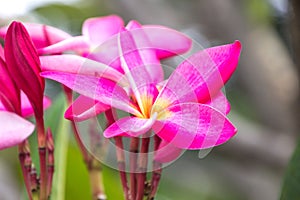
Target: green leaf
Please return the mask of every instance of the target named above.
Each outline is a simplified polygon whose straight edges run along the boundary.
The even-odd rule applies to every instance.
[[[282,189],[281,196],[280,200],[298,200],[300,196],[300,189],[299,191],[300,185],[300,140],[294,152],[288,167],[286,173],[284,180]]]
[[[57,124],[57,128],[54,128],[53,132],[55,136],[55,152],[54,150],[55,156],[55,170],[53,179],[52,190],[51,199],[56,200],[64,200],[65,198],[65,193],[66,173],[67,157],[68,145],[69,139],[68,141],[69,126],[68,121],[64,119],[62,111],[64,110],[65,106],[63,96],[59,98],[58,99],[60,105],[64,105],[60,108],[60,112],[56,113],[56,115],[51,118],[54,123]]]

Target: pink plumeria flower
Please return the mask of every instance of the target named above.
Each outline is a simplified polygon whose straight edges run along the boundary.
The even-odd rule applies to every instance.
[[[130,89],[129,93],[117,83],[104,77],[100,77],[83,74],[77,74],[62,72],[43,72],[42,76],[55,80],[63,84],[77,92],[88,97],[96,100],[104,104],[130,113],[132,116],[125,117],[118,120],[104,131],[104,136],[108,138],[119,136],[126,136],[137,137],[144,134],[151,129],[164,141],[173,145],[177,148],[186,149],[200,149],[207,148],[222,144],[234,136],[237,130],[225,116],[229,111],[228,102],[220,90],[230,77],[235,70],[238,63],[241,47],[239,40],[231,44],[211,48],[198,52],[187,59],[178,66],[161,89],[157,87],[157,83],[152,79],[146,66],[150,64],[148,59],[154,51],[146,51],[142,48],[148,41],[146,35],[142,41],[142,34],[136,38],[134,33],[124,29],[117,37],[117,46],[119,51],[121,66],[130,85]],[[218,102],[222,102],[221,106]]]
[[[191,39],[176,31],[166,27],[154,25],[147,25],[143,26],[135,21],[130,21],[125,28],[124,23],[120,17],[112,15],[107,17],[90,18],[84,22],[82,30],[83,35],[65,40],[61,42],[39,50],[40,52],[49,54],[54,53],[61,53],[67,50],[74,50],[78,52],[82,55],[88,56],[89,59],[73,55],[45,56],[40,57],[43,71],[62,71],[76,74],[95,75],[107,78],[116,82],[123,87],[129,87],[129,83],[120,62],[120,57],[118,49],[118,33],[124,29],[131,32],[135,35],[136,41],[143,41],[145,36],[149,42],[140,42],[139,47],[145,51],[149,51],[144,58],[147,63],[146,68],[148,73],[155,84],[163,80],[163,70],[158,60],[183,53],[190,49],[191,45]],[[79,96],[66,112],[65,117],[71,120],[75,120],[79,121],[87,119],[96,115],[110,108],[100,102],[95,102],[94,100],[84,96]]]

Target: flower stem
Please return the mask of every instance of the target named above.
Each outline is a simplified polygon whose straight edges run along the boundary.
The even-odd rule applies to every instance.
[[[116,137],[114,137],[116,144],[116,150],[118,165],[120,175],[121,179],[121,181],[124,193],[125,200],[131,200],[129,189],[127,182],[127,178],[125,170],[126,166],[125,161],[125,157],[123,149],[123,144],[122,137],[118,136]]]
[[[47,167],[48,171],[47,188],[47,195],[49,199],[51,193],[52,187],[52,183],[54,171],[54,145],[52,133],[49,127],[47,131],[47,137],[46,135],[47,141],[47,149],[48,157],[47,162],[48,160]]]
[[[37,130],[38,142],[39,157],[40,167],[40,200],[47,200],[47,161],[46,142],[46,136],[45,132],[44,123],[43,117],[36,117]]]
[[[96,200],[106,200],[106,196],[104,190],[104,186],[103,182],[102,173],[101,163],[92,155],[88,152],[81,139],[77,128],[76,125],[75,121],[71,121],[71,125],[73,130],[73,134],[80,151],[82,155],[89,174],[93,197]],[[72,90],[64,86],[63,85],[63,89],[67,100],[67,104],[70,106],[72,103]]]
[[[158,189],[158,187],[160,180],[162,172],[162,164],[156,161],[154,161],[153,164],[153,169],[151,183],[151,190],[149,195],[147,199],[148,200],[152,200],[154,199]],[[161,144],[161,140],[156,134],[154,137],[154,151],[156,152],[159,148],[160,142]]]
[[[145,194],[145,188],[147,171],[148,159],[148,152],[149,148],[150,138],[147,133],[146,133],[144,138],[142,138],[142,142],[141,149],[139,156],[138,167],[139,175],[138,173],[137,187],[137,191],[136,200],[143,200],[143,198]]]
[[[132,139],[131,137],[130,148],[130,188],[132,199],[134,199],[136,198],[137,184],[137,172],[136,174],[137,166],[137,156],[139,145],[139,138],[133,137]]]
[[[19,144],[18,148],[19,152],[19,159],[23,176],[24,181],[26,188],[26,190],[28,194],[29,199],[31,200],[33,199],[31,189],[30,173],[29,164],[31,165],[31,163],[29,163],[30,154],[29,145],[27,140],[25,140],[25,141],[20,144]]]
[[[34,164],[32,164],[30,175],[31,185],[31,189],[33,200],[38,200],[39,195],[38,194],[39,181],[37,177],[37,174]]]

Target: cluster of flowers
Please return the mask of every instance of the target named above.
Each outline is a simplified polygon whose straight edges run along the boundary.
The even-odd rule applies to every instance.
[[[181,33],[167,27],[155,25],[142,25],[135,21],[131,21],[125,26],[123,20],[116,15],[87,19],[82,26],[82,35],[74,37],[56,28],[45,25],[14,22],[8,27],[0,28],[0,36],[5,40],[4,50],[0,47],[0,110],[0,149],[24,143],[25,139],[33,132],[34,128],[33,124],[24,119],[28,116],[34,114],[36,119],[39,146],[41,150],[46,149],[48,138],[44,130],[43,119],[43,110],[50,105],[49,99],[44,96],[45,78],[55,80],[80,95],[65,112],[65,118],[74,122],[86,120],[104,112],[109,125],[103,133],[106,138],[115,138],[117,146],[122,147],[122,137],[137,138],[141,137],[142,142],[141,153],[147,153],[150,138],[155,138],[155,161],[159,163],[169,162],[177,157],[183,149],[201,149],[213,147],[225,143],[238,132],[226,116],[230,110],[230,106],[221,90],[235,70],[240,56],[241,46],[239,41],[229,44],[206,49],[192,55],[179,64],[171,75],[166,80],[161,63],[162,59],[180,55],[188,51],[192,45],[192,40]],[[144,186],[140,186],[133,181],[131,191],[124,187],[126,199],[142,199],[144,194]],[[115,109],[124,111],[130,115],[119,119],[113,113]],[[148,167],[144,162],[140,162],[142,166],[137,166],[135,172],[144,173],[140,169]],[[146,176],[131,179],[144,183]],[[156,187],[151,195],[154,199]],[[41,187],[44,180],[41,173]]]

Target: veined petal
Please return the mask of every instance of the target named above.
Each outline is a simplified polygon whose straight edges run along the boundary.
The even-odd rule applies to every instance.
[[[203,149],[213,147],[222,144],[227,141],[234,136],[237,130],[226,117],[226,116],[209,106],[204,104],[192,103],[184,103],[182,104],[178,104],[168,108],[168,110],[161,112],[168,112],[163,115],[160,113],[158,113],[158,119],[153,126],[154,132],[165,141],[170,143],[179,148],[188,149]]]
[[[95,100],[85,96],[81,95],[80,95],[65,112],[65,118],[70,120],[77,121],[81,121],[86,120],[92,117],[94,117],[103,112],[107,110],[112,107]]]
[[[135,41],[134,41],[141,57],[141,58],[145,64],[146,69],[148,72],[153,82],[157,83],[162,81],[164,77],[163,69],[162,68],[159,60],[156,54],[156,49],[148,38],[147,32],[145,30],[137,21],[133,20],[131,21],[130,21],[126,27],[127,30],[130,30],[131,34],[133,37]],[[168,45],[171,46],[173,45]]]
[[[154,160],[160,163],[166,163],[171,162],[177,159],[182,155],[183,151],[181,148],[176,147],[171,143],[167,142],[163,140],[162,141],[159,146],[159,148],[155,153]]]
[[[147,42],[147,38],[143,37],[136,37],[135,33],[124,30],[126,31],[119,33],[118,43],[120,54],[121,65],[130,84],[133,93],[141,111],[143,115],[147,116],[147,109],[144,105],[143,99],[147,99],[154,96],[152,93],[147,93],[152,91],[144,88],[147,88],[154,83],[155,85],[155,81],[153,81],[146,67],[150,65],[152,67],[153,62],[150,55],[155,56],[154,52],[152,52],[146,49],[141,48],[140,49],[138,45],[144,42]]]
[[[41,70],[40,65],[39,57],[28,33],[24,26],[19,22],[12,22],[8,29],[5,42],[5,56],[7,64],[7,68],[9,72],[11,77],[13,77],[16,84],[28,97],[30,101],[34,106],[36,110],[36,114],[43,114],[43,96],[45,84],[44,80],[39,74]]]
[[[125,117],[117,121],[106,129],[103,134],[104,134],[104,137],[109,138],[117,136],[126,136],[128,135],[132,137],[137,137],[145,133],[149,130],[150,130],[155,121],[157,116],[153,115],[150,119],[141,118],[133,117]]]
[[[42,72],[40,76],[54,80],[63,84],[78,93],[103,103],[104,104],[114,107],[139,116],[141,115],[139,111],[135,108],[133,103],[131,102],[124,89],[114,82],[110,80],[103,78],[99,78],[92,76],[77,74],[68,73],[60,72],[53,72],[47,71],[49,72]]]
[[[223,92],[219,92],[215,97],[208,102],[206,104],[212,107],[223,114],[226,115],[230,112],[230,104],[227,99],[225,95],[224,96]]]
[[[82,36],[78,36],[74,37],[71,37],[61,41],[53,44],[53,45],[43,47],[38,49],[38,53],[41,55],[42,54],[55,54],[62,53],[66,51],[73,51],[77,52],[82,55],[82,54],[86,54],[90,49],[90,44],[87,38]]]
[[[28,31],[36,48],[42,48],[66,39],[72,36],[61,30],[54,27],[42,24],[28,23],[24,23],[24,25]],[[0,37],[4,39],[6,35],[8,29],[8,25],[4,27],[0,28]]]
[[[171,75],[168,81],[156,101],[167,101],[171,104],[182,102],[196,102],[205,103],[216,95],[224,85],[236,69],[241,49],[241,45],[239,41],[234,42],[236,43],[210,48],[199,52],[193,55],[179,65],[175,71]],[[163,103],[157,102],[158,106]]]
[[[123,19],[116,15],[108,15],[110,16],[91,18],[87,19],[83,24],[82,29],[82,33],[83,35],[88,37],[92,45],[99,45],[113,35],[117,34],[124,26],[124,24]]]
[[[17,114],[5,111],[0,111],[0,128],[1,126],[0,133],[0,150],[17,145],[18,144],[25,140],[27,137],[31,135],[34,129],[34,125],[33,124],[17,115]]]
[[[57,71],[77,74],[88,75],[106,78],[114,81],[124,86],[128,85],[127,81],[123,74],[122,74],[114,69],[105,64],[88,59],[80,56],[72,55],[54,55],[52,56],[40,56],[41,66],[42,71]]]
[[[152,46],[152,48],[156,49],[156,53],[159,59],[167,58],[173,56],[175,56],[186,52],[190,49],[192,45],[192,41],[190,38],[183,34],[175,30],[168,28],[164,26],[154,25],[143,25],[143,27],[144,31],[149,39]]]

